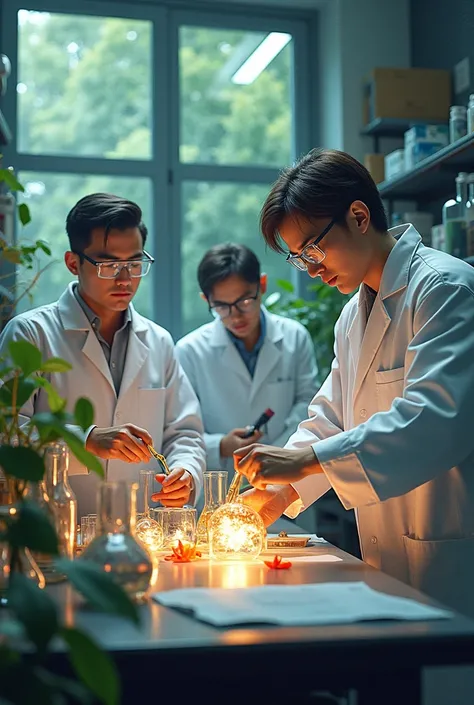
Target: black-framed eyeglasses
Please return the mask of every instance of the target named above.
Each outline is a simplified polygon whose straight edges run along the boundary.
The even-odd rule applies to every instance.
[[[306,245],[298,255],[288,254],[285,260],[301,271],[307,271],[308,265],[319,265],[325,258],[326,254],[318,245],[325,236],[331,229],[336,222],[334,218],[324,229],[321,234],[312,241]]]
[[[258,305],[258,300],[260,292],[260,285],[258,285],[256,293],[254,296],[248,296],[242,297],[231,303],[216,302],[213,305],[209,304],[209,312],[216,318],[224,319],[230,316],[233,308],[243,315],[247,314],[255,310]]]
[[[143,252],[144,258],[135,260],[123,261],[125,260],[103,261],[97,261],[82,252],[73,252],[96,266],[97,276],[103,279],[116,279],[124,267],[127,270],[131,278],[139,278],[145,276],[149,273],[151,266],[154,262],[154,258],[146,252]]]

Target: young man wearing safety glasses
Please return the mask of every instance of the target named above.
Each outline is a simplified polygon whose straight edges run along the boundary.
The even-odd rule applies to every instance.
[[[311,402],[308,419],[302,422],[284,449],[255,445],[235,451],[235,465],[257,489],[249,491],[246,500],[263,513],[268,524],[284,511],[293,518],[332,486],[346,509],[355,509],[363,558],[368,563],[420,589],[451,606],[474,617],[474,269],[461,260],[425,246],[415,228],[408,223],[389,230],[379,191],[366,169],[349,155],[334,150],[314,150],[281,174],[262,208],[261,225],[265,241],[275,250],[288,253],[286,260],[344,293],[359,290],[345,306],[335,327],[335,356],[329,376]]]
[[[255,441],[283,446],[298,423],[306,417],[308,405],[313,394],[316,381],[316,366],[313,346],[307,330],[297,322],[269,313],[262,304],[262,295],[266,293],[267,278],[260,270],[260,262],[250,249],[241,244],[221,244],[213,247],[203,257],[198,268],[198,279],[203,298],[214,318],[213,322],[203,325],[177,342],[177,355],[200,401],[204,424],[208,469],[233,469],[232,455],[234,451]],[[268,407],[275,413],[261,430],[245,438],[249,428]]]
[[[65,265],[78,280],[70,284],[58,301],[19,315],[11,320],[0,338],[0,355],[7,352],[8,343],[13,340],[28,340],[37,346],[45,358],[59,356],[72,364],[72,370],[64,374],[52,373],[48,376],[60,395],[67,400],[66,411],[72,411],[78,397],[85,396],[92,401],[95,411],[94,427],[88,430],[86,448],[103,460],[108,480],[138,480],[142,468],[156,469],[157,465],[146,446],[151,445],[166,458],[172,473],[166,477],[159,475],[162,488],[155,498],[167,506],[178,506],[195,501],[201,489],[205,455],[198,401],[175,355],[173,342],[169,333],[137,312],[131,303],[143,277],[150,271],[154,259],[144,250],[147,234],[139,205],[107,193],[96,193],[83,197],[67,215],[66,227],[71,249],[65,253]],[[96,477],[73,459],[70,468],[72,485],[78,499],[79,515],[96,512]],[[41,388],[22,411],[26,421],[33,413],[49,409],[46,396]]]

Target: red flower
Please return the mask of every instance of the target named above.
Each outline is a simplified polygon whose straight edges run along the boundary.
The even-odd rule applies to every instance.
[[[172,549],[173,553],[164,557],[166,561],[171,561],[176,563],[180,563],[191,562],[191,561],[201,557],[201,552],[197,551],[195,544],[186,543],[184,546],[180,539],[177,546],[173,546]]]
[[[287,569],[291,568],[292,564],[290,561],[283,561],[282,557],[276,554],[272,561],[264,561],[266,566],[271,569]]]

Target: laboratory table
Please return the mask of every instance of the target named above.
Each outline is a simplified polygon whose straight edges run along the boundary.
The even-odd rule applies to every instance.
[[[320,693],[326,691],[334,694],[357,693],[356,705],[421,705],[421,671],[428,666],[474,663],[474,621],[458,614],[448,619],[421,621],[383,621],[312,627],[249,626],[234,628],[215,628],[179,611],[164,607],[151,600],[140,607],[141,627],[136,627],[121,619],[91,611],[83,605],[70,586],[64,584],[48,588],[61,604],[66,622],[85,629],[113,654],[120,671],[123,685],[123,704],[142,703],[202,703],[206,705],[259,704],[305,705],[317,701]],[[195,586],[241,588],[266,584],[296,584],[345,581],[364,581],[373,589],[399,596],[410,597],[428,604],[439,605],[420,593],[327,543],[296,551],[293,556],[330,553],[342,558],[341,562],[295,563],[290,570],[270,570],[261,562],[250,564],[214,562],[203,559],[185,565],[161,561],[156,591]],[[59,653],[57,666],[62,667]]]

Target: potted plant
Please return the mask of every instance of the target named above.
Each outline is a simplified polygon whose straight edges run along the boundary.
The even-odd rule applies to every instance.
[[[6,590],[7,612],[0,615],[0,695],[1,704],[28,705],[34,702],[49,705],[59,705],[66,702],[90,703],[94,698],[107,705],[118,705],[120,697],[119,678],[112,660],[90,636],[77,628],[62,624],[58,606],[47,590],[41,589],[23,572],[19,557],[22,551],[34,551],[53,556],[58,568],[92,607],[118,615],[138,624],[138,611],[123,590],[101,569],[85,561],[70,561],[59,556],[57,534],[51,522],[26,495],[28,484],[42,480],[45,470],[42,452],[48,443],[60,439],[66,442],[71,452],[92,471],[102,475],[103,469],[98,459],[86,450],[81,435],[71,430],[71,423],[85,430],[93,421],[93,407],[88,399],[78,399],[72,414],[66,412],[66,400],[60,397],[45,375],[51,372],[65,372],[71,369],[70,363],[58,358],[43,359],[40,350],[26,340],[9,343],[8,352],[0,361],[0,468],[12,492],[14,503],[0,513],[0,544],[9,560],[4,572],[9,576]],[[0,232],[0,261],[32,268],[37,250],[49,253],[46,243],[39,241],[31,245],[15,245],[7,242]],[[76,679],[59,676],[47,667],[51,643],[59,638],[64,643]],[[39,386],[47,392],[50,411],[34,414],[27,425],[22,425],[20,410]],[[16,190],[23,189],[9,170],[0,170],[0,179]],[[26,291],[8,297],[8,307],[35,286],[35,278]],[[20,206],[21,222],[28,222],[29,212]],[[0,321],[5,312],[0,301]]]

